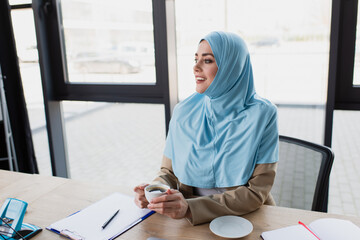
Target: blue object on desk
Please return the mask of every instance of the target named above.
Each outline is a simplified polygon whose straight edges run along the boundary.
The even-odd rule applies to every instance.
[[[13,198],[8,198],[2,206],[0,210],[1,223],[0,224],[1,230],[6,229],[6,234],[5,239],[9,239],[17,235],[17,234],[21,229],[22,224],[23,220],[26,210],[28,204],[25,202],[21,200]]]
[[[43,230],[39,227],[32,224],[23,223],[24,216],[28,205],[25,201],[13,198],[9,198],[5,200],[5,201],[0,210],[0,231],[1,239],[11,240],[22,239],[29,239],[37,234]]]

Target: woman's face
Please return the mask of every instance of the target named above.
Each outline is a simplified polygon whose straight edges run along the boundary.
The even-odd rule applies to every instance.
[[[203,40],[199,44],[197,52],[195,54],[195,64],[193,68],[196,84],[196,91],[199,93],[204,93],[213,81],[216,75],[218,68],[212,51],[210,46],[207,41]]]

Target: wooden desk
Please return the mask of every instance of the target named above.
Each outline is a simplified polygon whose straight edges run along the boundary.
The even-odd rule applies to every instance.
[[[0,170],[0,204],[3,204],[6,198],[11,197],[20,199],[29,203],[24,220],[24,222],[32,223],[43,228],[43,230],[40,234],[33,238],[35,240],[66,239],[45,229],[45,227],[56,221],[65,217],[116,191],[128,194],[133,194],[131,189],[124,189],[120,186],[107,186],[62,178],[36,175],[19,173]],[[157,214],[155,214],[119,237],[118,239],[128,239],[145,240],[149,237],[155,237],[167,239],[205,239],[209,240],[216,239],[224,239],[213,234],[209,229],[209,224],[204,224],[197,226],[192,226],[186,219],[176,220]],[[252,222],[254,229],[250,235],[241,239],[247,240],[259,239],[262,232],[296,224],[300,220],[307,224],[316,219],[326,217],[332,217],[350,220],[360,227],[360,218],[300,210],[287,208],[268,206],[264,206],[256,211],[242,216]]]

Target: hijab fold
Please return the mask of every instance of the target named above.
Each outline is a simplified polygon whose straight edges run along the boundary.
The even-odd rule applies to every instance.
[[[249,53],[243,40],[237,34],[221,32],[213,32],[201,39],[208,42],[213,52],[218,68],[217,73],[212,83],[203,94],[195,93],[176,106],[171,120],[165,147],[164,155],[171,159],[174,172],[179,181],[187,185],[202,188],[229,187],[243,185],[247,183],[253,172],[256,164],[271,163],[278,161],[278,136],[276,107],[269,101],[258,96],[255,92],[252,69]]]

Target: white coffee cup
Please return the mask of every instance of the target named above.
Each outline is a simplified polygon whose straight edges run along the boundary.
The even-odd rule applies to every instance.
[[[154,198],[164,195],[165,195],[167,190],[171,188],[170,187],[166,185],[162,184],[152,184],[147,186],[146,186],[144,190],[145,194],[145,196],[148,202],[149,202]]]

